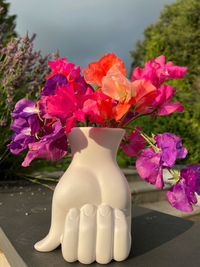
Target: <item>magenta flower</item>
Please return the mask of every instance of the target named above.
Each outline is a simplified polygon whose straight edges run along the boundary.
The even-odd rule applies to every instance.
[[[145,180],[145,181],[155,185],[158,188],[163,188],[164,184],[162,173],[163,166],[162,165],[162,153],[155,153],[154,149],[152,148],[145,148],[147,149],[143,149],[141,153],[138,157],[136,161],[136,167],[139,174],[141,178]]]
[[[171,79],[182,78],[185,74],[187,70],[188,69],[184,67],[174,66],[172,62],[170,61],[169,60],[166,64],[165,62],[165,58],[164,56],[160,56],[155,59],[152,59],[152,62],[148,61],[145,64],[145,68],[143,69],[139,67],[133,70],[131,77],[132,82],[133,81],[138,80],[145,79],[149,81],[155,86],[158,88],[161,86],[164,81],[171,78]]]
[[[171,167],[174,165],[177,158],[185,158],[187,154],[187,149],[183,147],[180,138],[172,134],[168,133],[158,134],[153,139],[157,142],[153,145],[155,146],[160,150],[155,152],[154,148],[150,147],[142,150],[141,154],[138,157],[136,161],[136,167],[138,172],[142,179],[146,181],[156,185],[157,188],[163,188],[164,184],[162,170],[166,167]]]
[[[196,190],[195,190],[198,195],[200,195],[200,165],[196,164],[191,164],[186,167],[187,168],[194,170],[197,176],[196,185]]]
[[[53,74],[60,73],[62,72],[63,73],[67,75],[72,71],[74,70],[75,64],[71,63],[66,61],[66,58],[62,58],[60,59],[58,58],[54,61],[49,61],[48,64],[49,64]]]
[[[73,85],[70,83],[66,84],[68,85],[62,86],[64,87],[58,86],[56,89],[56,94],[54,95],[49,95],[46,100],[46,103],[47,113],[52,116],[56,116],[57,118],[64,119],[71,116],[74,111],[76,110],[77,106],[77,102],[74,91]]]
[[[50,61],[48,62],[51,68],[52,72],[52,74],[47,76],[47,80],[51,79],[52,78],[56,75],[59,74],[59,75],[63,75],[67,78],[67,82],[75,84],[74,85],[75,93],[80,92],[85,93],[88,87],[93,88],[88,84],[86,83],[84,77],[81,76],[81,71],[80,66],[77,66],[75,69],[75,64],[68,62],[67,62],[65,58],[59,59],[57,57],[56,61]],[[57,85],[61,85],[62,86],[66,84],[66,80],[63,84],[63,77],[59,76],[58,80],[59,80]],[[48,89],[49,85],[47,82],[47,87]],[[54,93],[55,91],[55,85],[54,87]],[[50,85],[52,82],[51,80]],[[53,78],[56,79],[58,78]],[[49,88],[48,91],[49,93]]]
[[[164,84],[164,85],[157,89],[157,95],[155,98],[151,103],[152,108],[148,108],[150,112],[151,110],[156,108],[156,110],[158,115],[161,116],[170,114],[177,110],[177,111],[181,112],[185,109],[184,108],[179,102],[170,103],[170,101],[174,94],[176,90],[176,88],[171,88],[168,84]]]
[[[134,156],[138,156],[138,154],[140,151],[145,145],[145,140],[138,132],[134,131],[130,135],[126,133],[125,136],[125,141],[124,139],[120,145],[121,146],[124,153],[132,157]]]
[[[44,113],[47,112],[48,116],[45,115],[45,117],[58,118],[61,120],[64,125],[65,133],[69,133],[70,132],[72,127],[76,126],[76,121],[84,121],[85,119],[85,112],[82,110],[84,101],[85,100],[89,97],[87,94],[83,94],[80,92],[76,94],[75,93],[74,88],[74,84],[73,83],[69,83],[62,87],[60,86],[59,85],[56,89],[56,94],[54,95],[49,95],[45,100],[44,98],[44,103],[41,103],[40,106],[43,110]],[[89,87],[86,92],[91,91]]]
[[[191,164],[193,165],[189,165],[185,168],[180,171],[180,178],[177,183],[170,188],[166,193],[167,199],[172,206],[179,210],[180,210],[184,212],[189,212],[193,211],[193,209],[192,204],[196,204],[197,203],[197,199],[195,195],[195,191],[199,193],[200,187],[199,189],[200,177],[200,166],[196,164]]]
[[[22,166],[27,167],[33,159],[38,158],[45,158],[49,160],[56,161],[60,159],[66,155],[68,146],[67,143],[67,138],[65,134],[61,124],[60,121],[57,121],[54,128],[52,128],[52,132],[46,135],[43,135],[39,141],[33,142],[28,145],[29,150],[22,164]]]

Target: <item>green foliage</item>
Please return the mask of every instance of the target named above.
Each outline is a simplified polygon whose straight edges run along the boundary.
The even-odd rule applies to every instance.
[[[144,118],[139,124],[142,129],[148,133],[152,132],[159,133],[168,131],[181,137],[184,145],[188,148],[189,152],[188,156],[185,161],[180,162],[185,163],[196,162],[200,163],[200,77],[200,7],[200,0],[177,0],[179,1],[165,7],[161,13],[160,17],[156,23],[146,28],[144,32],[144,41],[137,41],[135,49],[130,53],[133,59],[132,70],[137,66],[143,66],[146,61],[159,56],[160,55],[165,55],[167,61],[172,61],[175,65],[188,67],[188,71],[183,80],[175,80],[168,82],[172,87],[176,87],[177,91],[173,100],[178,100],[184,105],[185,109],[183,113],[176,112],[168,116],[151,118]]]
[[[4,46],[12,37],[16,36],[15,27],[15,22],[16,16],[14,15],[11,16],[9,15],[8,14],[10,4],[8,3],[4,0],[0,0],[0,33],[1,31],[0,40],[0,48],[3,44]]]

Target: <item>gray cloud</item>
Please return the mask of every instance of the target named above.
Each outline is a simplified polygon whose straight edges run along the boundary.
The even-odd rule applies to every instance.
[[[10,13],[17,14],[17,30],[20,35],[24,35],[27,29],[30,33],[37,32],[37,38],[35,42],[35,48],[40,49],[42,53],[53,52],[58,49],[61,57],[66,57],[71,61],[85,68],[89,62],[97,60],[101,55],[107,52],[115,52],[124,62],[129,71],[131,60],[129,53],[137,39],[141,39],[144,28],[151,23],[153,23],[158,19],[160,11],[164,5],[174,2],[174,0],[82,0],[14,0],[10,0],[11,6]]]

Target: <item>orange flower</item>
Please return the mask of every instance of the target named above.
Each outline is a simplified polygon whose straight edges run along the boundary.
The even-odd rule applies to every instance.
[[[129,103],[118,103],[116,107],[115,106],[115,111],[113,115],[113,118],[117,121],[119,121],[129,110],[131,106],[131,104]]]
[[[85,79],[87,83],[93,84],[97,84],[98,86],[102,86],[102,81],[103,77],[107,75],[107,72],[111,69],[113,65],[118,64],[119,66],[120,71],[126,76],[126,69],[125,69],[123,61],[118,58],[114,53],[109,53],[104,55],[98,60],[100,61],[90,63],[88,66],[89,66],[89,69],[83,69],[82,72],[87,75],[85,75]]]
[[[103,93],[120,102],[129,102],[129,101],[133,96],[137,96],[136,95],[135,89],[133,83],[128,80],[123,74],[120,69],[120,65],[119,64],[115,64],[108,72],[106,76],[102,78],[102,89]]]
[[[133,82],[133,86],[134,86],[136,92],[136,96],[135,99],[132,99],[133,103],[132,104],[136,103],[137,105],[135,111],[141,113],[146,113],[145,111],[145,107],[154,99],[157,94],[157,88],[150,82],[144,79],[140,80],[137,80]]]

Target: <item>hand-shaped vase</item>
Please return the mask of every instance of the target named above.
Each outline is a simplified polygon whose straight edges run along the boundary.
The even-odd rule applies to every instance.
[[[63,257],[66,261],[71,262],[78,260],[82,263],[89,264],[96,260],[98,263],[107,264],[113,259],[120,261],[126,259],[129,254],[131,243],[131,196],[128,184],[125,177],[116,162],[116,156],[118,148],[125,131],[118,128],[74,127],[68,135],[68,139],[71,147],[72,157],[71,164],[61,178],[55,189],[52,204],[52,213],[51,226],[48,235],[42,240],[35,244],[35,249],[42,252],[52,251],[61,244]]]

